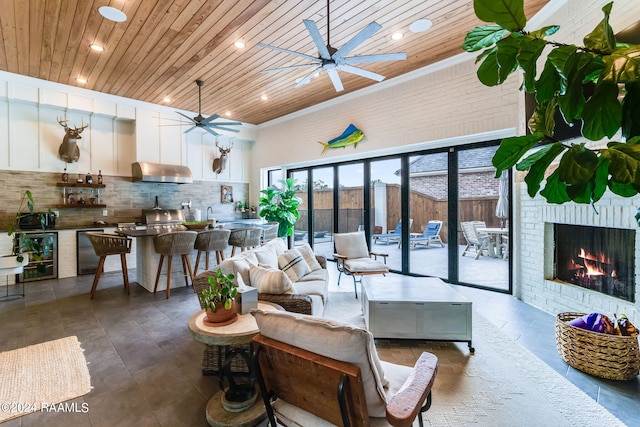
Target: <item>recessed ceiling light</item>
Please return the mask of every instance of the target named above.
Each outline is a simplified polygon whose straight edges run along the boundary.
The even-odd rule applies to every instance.
[[[241,49],[245,48],[245,43],[243,41],[239,40],[235,42],[234,45],[236,48]]]
[[[268,96],[266,95],[262,95],[261,98],[261,100],[265,101],[268,100]]]
[[[428,30],[432,25],[432,21],[428,19],[420,19],[410,24],[409,29],[413,32],[422,32]]]
[[[76,79],[76,80],[78,83],[85,84],[87,83],[87,80],[83,78],[79,77],[77,78]]]
[[[125,14],[121,11],[115,8],[108,6],[102,6],[98,8],[99,13],[105,18],[112,21],[117,22],[124,22],[127,18]]]
[[[397,32],[396,32],[392,34],[391,37],[392,40],[399,40],[403,38],[403,33]]]
[[[227,111],[225,114],[225,116],[230,117],[231,117],[232,114],[231,111]]]
[[[165,103],[169,103],[171,102],[171,98],[167,97],[164,97],[163,100]]]
[[[95,51],[100,52],[104,51],[104,47],[101,46],[96,44],[90,44],[90,48]]]

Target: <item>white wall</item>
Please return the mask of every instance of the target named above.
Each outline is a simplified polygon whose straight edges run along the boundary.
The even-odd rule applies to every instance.
[[[64,136],[64,131],[56,119],[68,119],[70,127],[80,127],[83,122],[90,125],[82,133],[79,144],[80,160],[67,166],[70,174],[102,171],[103,175],[131,176],[131,163],[138,161],[186,165],[191,169],[195,180],[229,182],[248,182],[250,175],[250,156],[256,132],[254,125],[243,125],[239,134],[226,133],[218,137],[219,144],[226,148],[232,140],[234,145],[229,157],[228,168],[218,176],[212,170],[212,159],[219,156],[214,137],[199,128],[185,134],[189,126],[179,125],[180,116],[171,108],[4,72],[0,72],[0,169],[9,170],[43,172],[61,172],[66,165],[58,156],[58,148]],[[188,115],[196,114],[182,111]]]

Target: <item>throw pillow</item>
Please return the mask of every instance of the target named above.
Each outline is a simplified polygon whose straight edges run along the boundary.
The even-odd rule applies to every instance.
[[[250,272],[251,284],[258,289],[258,293],[279,294],[292,294],[296,293],[295,287],[287,275],[281,270],[267,268],[251,265]]]
[[[269,246],[262,246],[251,251],[257,259],[258,263],[262,264],[266,264],[276,269],[278,268],[278,257],[274,248]]]
[[[278,256],[282,255],[287,249],[287,245],[284,240],[283,238],[278,238],[271,240],[264,245],[265,246],[272,247],[275,251]]]
[[[307,242],[303,244],[295,247],[299,251],[310,268],[311,272],[312,271],[320,270],[322,267],[318,262],[313,251]]]
[[[304,259],[299,251],[295,248],[289,250],[278,257],[278,264],[280,269],[284,271],[291,281],[296,282],[311,271],[309,266]]]

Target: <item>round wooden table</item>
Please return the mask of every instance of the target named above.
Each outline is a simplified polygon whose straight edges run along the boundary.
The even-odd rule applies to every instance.
[[[223,326],[211,326],[203,322],[206,315],[205,310],[200,310],[189,319],[188,327],[195,340],[204,344],[220,346],[229,346],[250,343],[259,330],[255,319],[250,313],[242,315],[238,314],[238,320],[231,324]],[[266,418],[266,412],[261,398],[258,396],[253,404],[242,411],[232,412],[225,409],[222,402],[225,396],[225,391],[221,390],[212,397],[206,406],[206,415],[209,425],[217,427],[252,427],[257,425]],[[272,303],[258,301],[258,309],[268,311],[284,310],[280,306]],[[224,374],[222,368],[220,374]]]

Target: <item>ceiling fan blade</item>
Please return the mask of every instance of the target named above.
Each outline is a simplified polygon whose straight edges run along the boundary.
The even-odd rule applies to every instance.
[[[261,43],[258,43],[257,46],[263,47],[290,54],[302,57],[311,60],[315,62],[319,62],[322,61],[318,58],[308,55],[290,50],[274,46]]]
[[[331,55],[314,21],[310,20],[303,20],[305,26],[318,50],[320,57],[324,59],[331,59]]]
[[[337,93],[343,90],[344,88],[338,73],[336,69],[329,69],[327,71]]]
[[[240,122],[234,121],[232,122],[217,122],[209,124],[209,126],[213,126],[217,127],[221,125],[226,126],[230,126],[228,125],[234,126],[238,126],[243,124]]]
[[[239,129],[229,128],[222,126],[217,126],[219,125],[212,126],[210,125],[205,128],[209,129],[213,128],[212,127],[216,129],[223,130],[236,133],[239,133],[240,131]]]
[[[207,126],[202,126],[202,128],[214,136],[219,136],[220,134],[214,131],[214,130]]]
[[[357,56],[345,58],[340,59],[339,63],[346,64],[355,64],[369,62],[393,61],[398,60],[405,60],[407,55],[403,52],[401,53],[377,54]]]
[[[192,118],[180,112],[175,111],[177,112],[176,113],[184,117],[190,121],[191,123],[196,124],[198,123]]]
[[[197,128],[197,126],[192,126],[192,127],[188,129],[183,133],[187,133]]]
[[[318,67],[313,71],[303,78],[299,80],[295,86],[295,88],[301,87],[303,85],[309,82],[316,74],[322,70],[322,67]]]
[[[214,114],[210,116],[201,121],[200,120],[200,124],[206,124],[220,117],[218,114]]]
[[[292,69],[305,68],[311,66],[316,66],[317,68],[318,64],[316,63],[312,63],[314,64],[304,64],[291,66],[281,67],[273,69],[262,70],[261,73],[266,73],[280,71],[288,70]]]
[[[376,32],[383,27],[374,21],[358,33],[332,55],[333,58],[343,58],[354,49]]]
[[[379,81],[377,82],[383,81],[385,77],[379,74],[372,72],[359,68],[348,65],[343,65],[338,68],[342,71],[357,75],[374,80]]]

